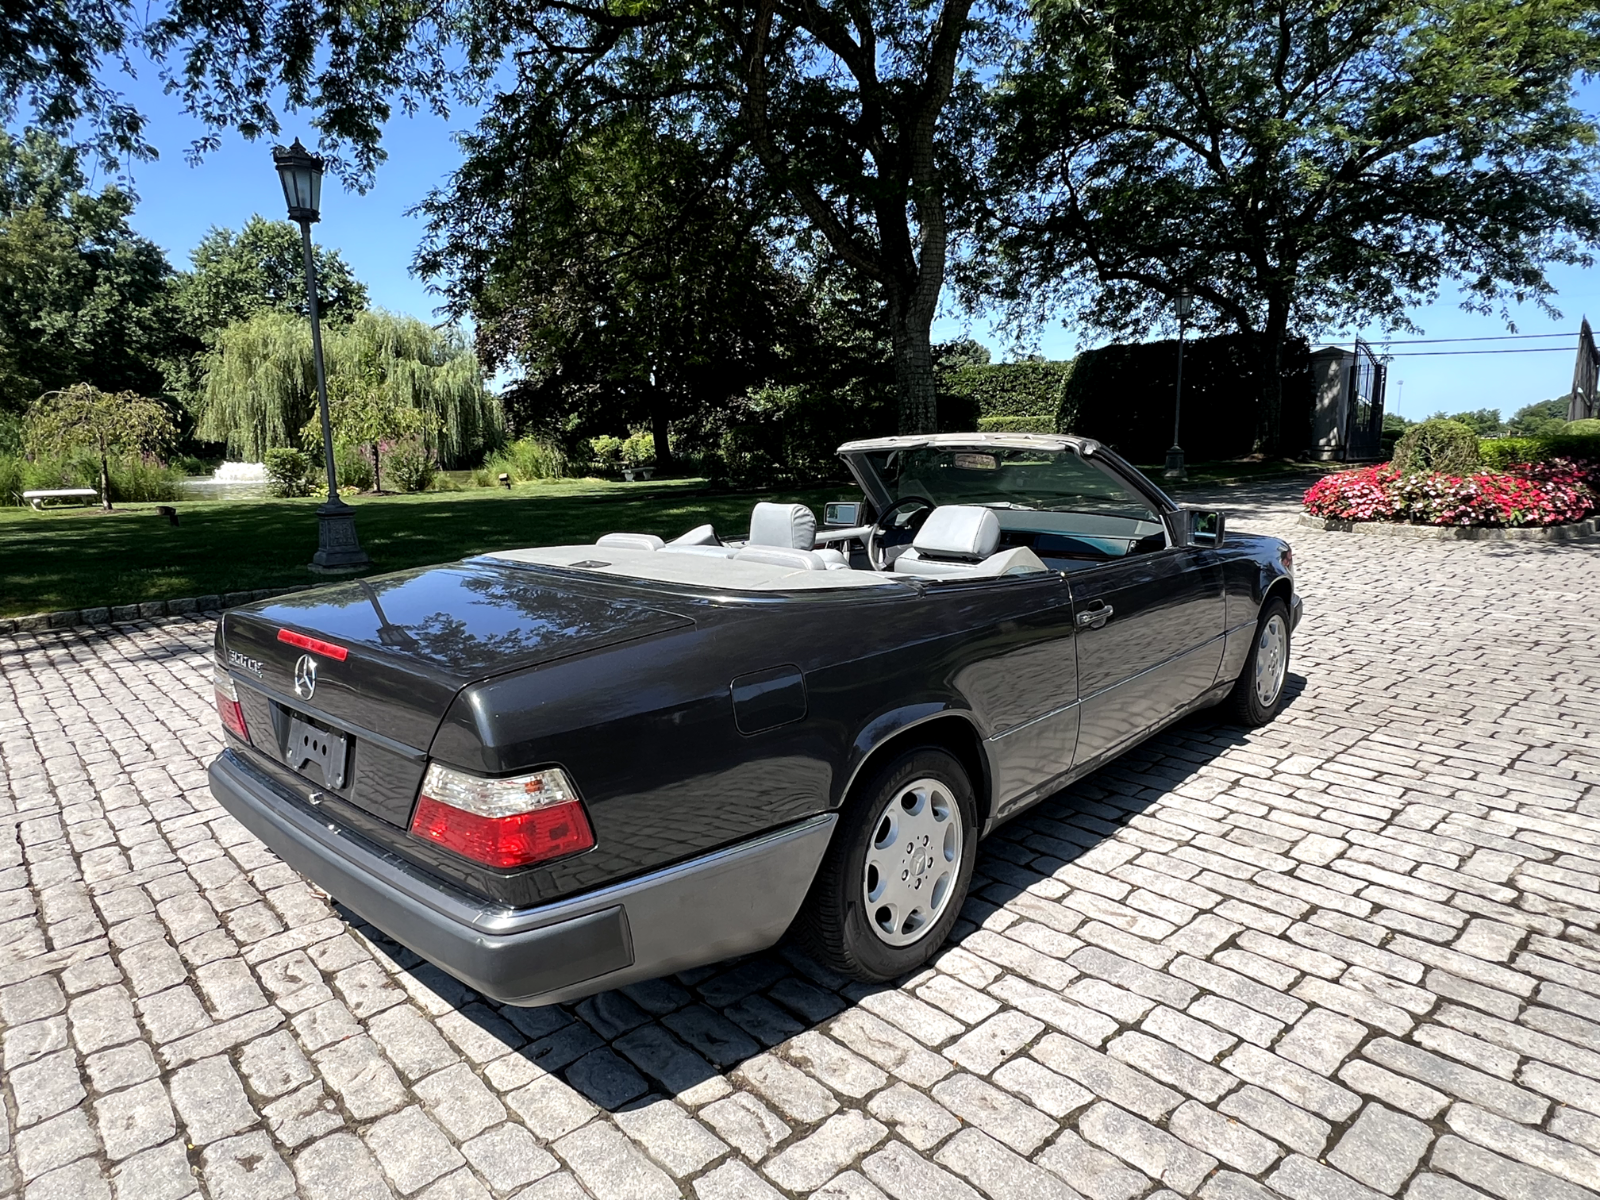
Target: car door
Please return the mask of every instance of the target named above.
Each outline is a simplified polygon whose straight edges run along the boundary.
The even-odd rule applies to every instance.
[[[1169,547],[1092,566],[1071,573],[1080,703],[1080,721],[1075,767],[1110,757],[1176,713],[1214,684],[1221,659],[1225,611],[1220,555],[1210,547]]]

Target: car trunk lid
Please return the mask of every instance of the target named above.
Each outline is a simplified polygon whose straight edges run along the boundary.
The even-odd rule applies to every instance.
[[[458,691],[475,680],[694,625],[690,618],[655,608],[643,597],[523,569],[473,561],[345,582],[236,609],[225,614],[219,633],[220,660],[237,682],[253,748],[306,781],[395,825],[406,824],[434,733]]]

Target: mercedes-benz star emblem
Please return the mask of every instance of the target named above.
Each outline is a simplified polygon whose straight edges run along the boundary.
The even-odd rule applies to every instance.
[[[296,663],[294,671],[294,690],[296,695],[303,700],[309,700],[314,696],[317,680],[317,661],[310,654],[301,656]]]

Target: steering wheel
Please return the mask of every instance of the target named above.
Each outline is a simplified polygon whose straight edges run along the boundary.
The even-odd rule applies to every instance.
[[[872,569],[886,572],[891,566],[887,555],[888,545],[885,539],[891,534],[915,534],[916,530],[936,506],[933,501],[920,496],[904,496],[890,504],[877,518],[865,541],[866,554]],[[902,536],[895,539],[896,546],[909,539]]]

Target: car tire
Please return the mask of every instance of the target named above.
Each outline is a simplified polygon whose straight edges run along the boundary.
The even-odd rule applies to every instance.
[[[1238,722],[1249,727],[1256,727],[1269,723],[1281,708],[1285,694],[1292,633],[1288,604],[1279,596],[1273,595],[1262,606],[1250,652],[1230,697],[1231,712]]]
[[[904,752],[880,768],[852,794],[808,897],[799,927],[803,943],[824,963],[843,974],[868,982],[886,981],[920,968],[943,943],[958,917],[972,876],[977,840],[976,804],[969,776],[954,755],[932,746]]]

